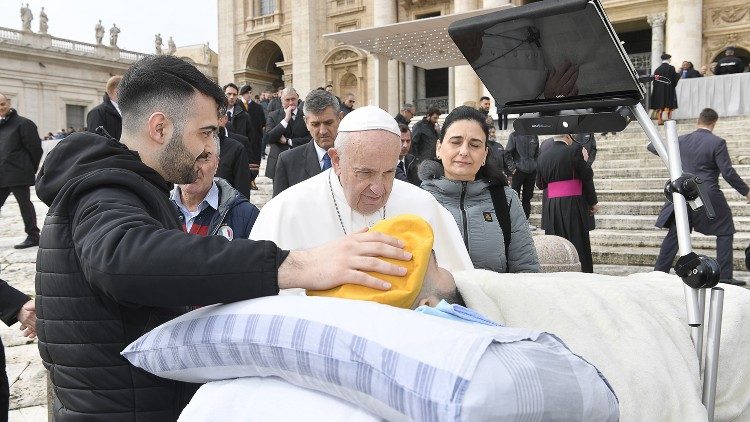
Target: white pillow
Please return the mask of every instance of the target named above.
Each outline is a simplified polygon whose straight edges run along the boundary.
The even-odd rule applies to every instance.
[[[276,377],[261,378],[257,377],[248,377],[232,380],[210,382],[201,386],[179,418],[179,422],[230,421],[252,420],[257,421],[335,421],[358,422],[377,422],[382,420],[368,412],[327,394],[296,386]]]
[[[554,413],[579,416],[579,420],[610,420],[617,415],[616,399],[594,368],[574,355],[550,335],[529,330],[464,323],[370,302],[320,297],[276,296],[202,308],[155,328],[127,347],[122,353],[131,363],[161,377],[190,382],[204,382],[242,377],[279,377],[292,384],[323,392],[345,400],[390,421],[496,420],[498,415],[532,417]],[[484,363],[482,371],[475,371],[481,359]],[[491,401],[493,411],[486,410]]]

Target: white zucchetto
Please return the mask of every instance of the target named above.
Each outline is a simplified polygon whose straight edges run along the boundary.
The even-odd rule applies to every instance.
[[[357,132],[371,130],[385,130],[400,136],[401,132],[395,119],[385,111],[376,106],[365,106],[348,113],[341,121],[338,128],[338,132]]]

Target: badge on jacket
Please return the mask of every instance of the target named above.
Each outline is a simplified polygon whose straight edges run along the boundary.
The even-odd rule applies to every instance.
[[[233,241],[233,232],[232,228],[227,225],[222,225],[219,229],[218,234],[226,238],[231,241],[232,239]]]
[[[485,222],[492,222],[493,220],[492,213],[490,212],[484,212],[483,214]]]

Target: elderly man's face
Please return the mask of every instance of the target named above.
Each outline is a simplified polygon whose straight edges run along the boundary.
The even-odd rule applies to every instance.
[[[205,196],[211,188],[214,177],[218,169],[219,161],[219,157],[216,150],[215,142],[212,142],[210,146],[206,149],[204,153],[200,155],[196,161],[197,172],[196,173],[197,177],[192,183],[179,185],[182,192],[186,194],[197,196]]]
[[[335,172],[338,176],[342,185],[348,205],[361,214],[370,215],[384,206],[387,201],[392,189],[396,166],[400,150],[399,135],[383,130],[369,130],[361,132],[354,132],[347,134],[349,138],[341,151],[334,148],[329,152]]]
[[[10,113],[11,105],[11,101],[6,97],[2,94],[0,94],[0,117],[5,117]]]
[[[334,141],[337,135],[338,128],[340,121],[338,114],[332,107],[327,107],[322,113],[318,114],[311,113],[304,116],[306,126],[316,144],[321,148],[327,151],[328,149],[333,147]]]
[[[297,93],[293,91],[289,91],[291,92],[286,92],[282,97],[282,107],[285,109],[291,106],[296,108],[296,107],[298,103],[299,97]]]

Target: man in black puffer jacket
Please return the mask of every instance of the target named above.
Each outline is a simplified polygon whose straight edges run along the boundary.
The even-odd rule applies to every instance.
[[[143,58],[130,68],[120,83],[119,96],[123,120],[122,142],[87,132],[75,133],[59,143],[47,156],[36,185],[38,196],[49,206],[37,259],[36,292],[37,330],[41,358],[50,375],[56,397],[53,407],[54,421],[159,422],[176,420],[196,386],[160,378],[132,366],[119,353],[146,331],[188,310],[189,306],[228,302],[277,294],[280,288],[304,288],[324,291],[348,281],[381,289],[391,287],[363,272],[374,270],[389,274],[404,274],[405,269],[368,257],[408,258],[397,240],[375,232],[354,234],[306,251],[283,251],[271,242],[213,236],[202,237],[184,233],[168,195],[172,183],[191,183],[197,176],[197,161],[209,156],[207,149],[215,140],[219,110],[227,105],[222,90],[190,64],[176,57],[163,55]]]

